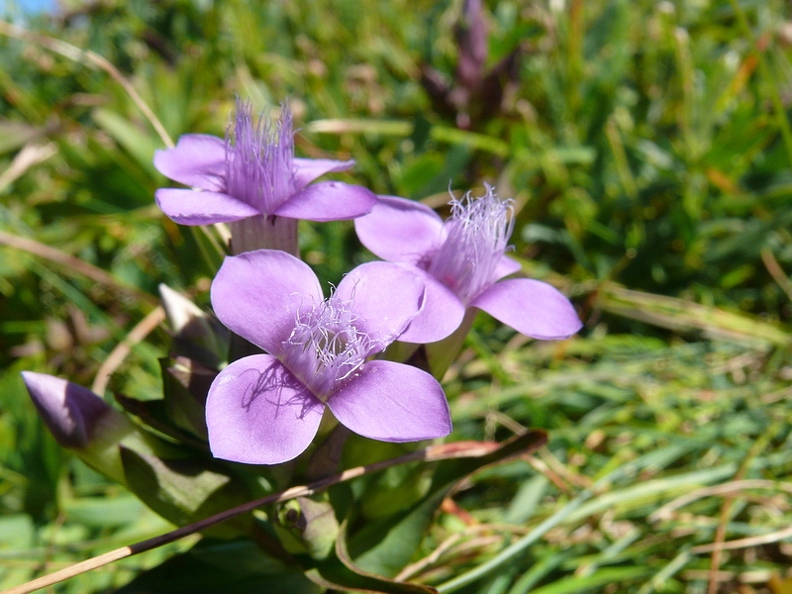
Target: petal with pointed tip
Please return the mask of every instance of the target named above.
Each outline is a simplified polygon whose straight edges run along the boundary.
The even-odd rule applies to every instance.
[[[415,367],[390,361],[377,360],[367,362],[356,376],[329,397],[327,404],[340,423],[362,436],[383,441],[402,442],[438,438],[449,434],[452,427],[447,400],[439,383],[429,374]]]
[[[110,409],[109,405],[93,392],[88,389],[63,379],[40,373],[25,371],[22,376],[32,400],[45,423],[59,444],[64,447],[79,448],[87,446],[95,425]]]
[[[420,273],[426,285],[425,301],[422,309],[412,321],[406,331],[399,337],[400,341],[423,344],[439,341],[447,337],[459,327],[463,320],[466,310],[466,306],[451,290],[429,274],[416,268],[416,272]]]
[[[392,196],[380,196],[379,201],[370,214],[355,220],[355,229],[359,239],[363,245],[378,257],[389,261],[417,264],[432,256],[437,250],[445,233],[442,219],[431,208],[421,203]]]
[[[221,192],[225,190],[225,176],[226,144],[224,140],[214,136],[199,134],[188,134],[180,137],[176,147],[168,149],[156,151],[154,157],[154,166],[164,175],[178,182],[204,190]]]
[[[231,222],[254,216],[260,216],[259,211],[246,203],[226,194],[208,191],[199,191],[187,189],[162,188],[155,192],[155,200],[160,209],[171,219],[175,222],[184,225],[205,225],[224,222]]]
[[[276,359],[268,355],[253,355],[237,360],[221,371],[209,390],[206,406],[206,415],[210,446],[214,456],[228,460],[253,464],[277,464],[294,458],[306,449],[316,434],[322,417],[324,405]]]
[[[287,200],[272,214],[285,217],[320,222],[349,219],[367,214],[377,202],[376,196],[367,189],[361,186],[346,184],[340,182],[331,181],[313,184],[294,194]]]
[[[222,323],[234,332],[273,355],[277,355],[294,328],[300,307],[320,303],[323,299],[321,287],[316,276],[307,264],[287,253],[277,250],[257,250],[230,257],[226,257],[213,282],[211,289],[211,300],[215,313]]]
[[[335,294],[335,299],[350,300],[356,317],[355,326],[373,339],[374,352],[379,352],[399,336],[418,313],[422,305],[425,288],[423,280],[410,270],[400,265],[386,262],[371,262],[359,266],[348,273],[338,285]]]
[[[570,301],[556,289],[548,284],[537,280],[519,278],[505,280],[494,284],[473,300],[470,305],[485,311],[500,321],[510,326],[524,335],[543,340],[553,340],[567,338],[579,330],[582,324]]]
[[[293,163],[294,178],[295,186],[300,190],[319,177],[327,173],[345,171],[351,168],[356,164],[354,160],[341,161],[326,159],[316,159],[294,158]]]

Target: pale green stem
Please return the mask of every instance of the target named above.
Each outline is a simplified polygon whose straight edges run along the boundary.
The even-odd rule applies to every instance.
[[[462,322],[458,328],[448,337],[440,341],[428,344],[425,347],[430,371],[435,378],[441,380],[450,366],[456,359],[462,349],[466,338],[472,326],[478,311],[476,308],[468,307]]]
[[[297,235],[298,223],[296,219],[264,215],[251,217],[231,223],[231,241],[232,251],[234,255],[249,251],[260,249],[271,249],[280,250],[295,256],[299,258],[299,251]]]

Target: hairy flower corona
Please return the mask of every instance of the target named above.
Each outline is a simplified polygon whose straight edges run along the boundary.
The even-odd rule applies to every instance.
[[[237,107],[235,124],[226,139],[225,162],[227,191],[230,195],[236,196],[263,214],[272,214],[297,191],[293,166],[294,156],[294,147],[292,127],[292,115],[290,110],[284,108],[277,123],[266,117],[254,119],[249,105],[243,104]]]
[[[463,302],[468,303],[495,281],[496,270],[504,255],[513,229],[513,200],[500,200],[491,187],[487,185],[484,197],[476,198],[469,192],[460,199],[455,198],[450,202],[451,216],[446,223],[447,237],[427,267],[429,273],[451,289]]]
[[[309,308],[301,308],[296,317],[295,326],[288,339],[284,341],[282,361],[318,398],[324,401],[334,388],[354,374],[370,354],[384,349],[365,332],[361,331],[355,324],[357,316],[351,309],[352,300],[343,300],[332,295],[327,300]]]

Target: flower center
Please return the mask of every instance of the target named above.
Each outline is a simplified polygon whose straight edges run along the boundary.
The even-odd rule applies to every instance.
[[[297,316],[295,327],[288,338],[283,344],[282,363],[308,387],[320,399],[325,400],[336,388],[342,382],[354,374],[373,350],[374,342],[369,335],[359,330],[355,325],[357,317],[349,308],[351,301],[345,301],[332,296],[317,306],[306,309],[301,308]]]
[[[514,201],[510,199],[500,199],[491,186],[486,185],[486,195],[472,198],[470,191],[460,199],[453,198],[451,202],[451,217],[446,221],[447,237],[430,264],[427,272],[448,286],[466,305],[494,282],[495,271],[508,246],[508,242],[513,230]]]
[[[292,114],[285,105],[282,110],[280,118],[275,124],[267,117],[253,118],[250,104],[238,101],[233,129],[226,137],[226,175],[227,193],[245,202],[259,210],[264,215],[270,215],[295,192],[293,168],[294,148],[292,122]]]

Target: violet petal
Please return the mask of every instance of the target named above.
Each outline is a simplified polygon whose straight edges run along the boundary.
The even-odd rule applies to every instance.
[[[470,305],[480,308],[524,335],[543,340],[553,340],[567,338],[579,330],[582,324],[570,301],[561,293],[549,284],[531,279],[518,278],[505,280],[494,284],[473,300]]]
[[[178,182],[204,190],[221,192],[225,190],[226,144],[224,140],[214,136],[199,134],[188,134],[180,137],[175,148],[156,151],[154,157],[154,166],[164,175]]]
[[[425,288],[424,282],[419,276],[403,266],[386,262],[370,262],[357,267],[344,276],[335,293],[335,299],[349,300],[356,317],[355,326],[371,338],[373,350],[369,355],[382,350],[402,333],[419,311],[422,305]]]
[[[320,303],[323,299],[321,287],[317,278],[308,265],[293,256],[279,250],[257,250],[230,257],[226,257],[213,282],[211,289],[211,301],[216,314],[222,323],[234,332],[270,353],[277,356],[294,327],[300,307]]]
[[[352,168],[355,164],[354,160],[341,161],[326,159],[317,159],[293,158],[294,179],[295,185],[299,190],[326,173],[345,171]]]
[[[493,282],[501,279],[522,269],[522,267],[520,263],[504,255],[496,267]]]
[[[447,337],[459,327],[463,320],[466,309],[465,304],[457,297],[455,293],[432,276],[422,271],[415,269],[422,277],[426,286],[423,308],[412,321],[406,331],[399,337],[400,341],[423,344],[439,341]]]
[[[356,376],[329,397],[327,404],[338,420],[349,429],[365,437],[390,442],[402,442],[438,438],[449,434],[452,427],[448,405],[442,387],[432,376],[416,367],[384,360],[368,361]]]
[[[175,222],[184,225],[204,225],[225,222],[232,222],[260,214],[255,208],[227,194],[208,191],[198,191],[187,189],[162,188],[155,192],[155,200],[160,209],[171,219]]]
[[[378,257],[388,261],[415,264],[421,263],[436,252],[444,236],[445,231],[441,217],[430,208],[422,203],[391,196],[380,196],[378,204],[373,208],[370,214],[355,220],[355,229],[359,239],[363,245]]]
[[[277,216],[320,222],[349,219],[361,216],[371,211],[377,200],[374,194],[362,186],[346,184],[340,182],[330,181],[313,184],[294,194],[279,207],[273,214]]]
[[[294,458],[304,451],[316,435],[322,416],[324,405],[276,359],[268,355],[252,355],[236,361],[221,371],[209,390],[206,406],[206,415],[210,446],[214,456],[228,460],[254,464],[277,464]]]

